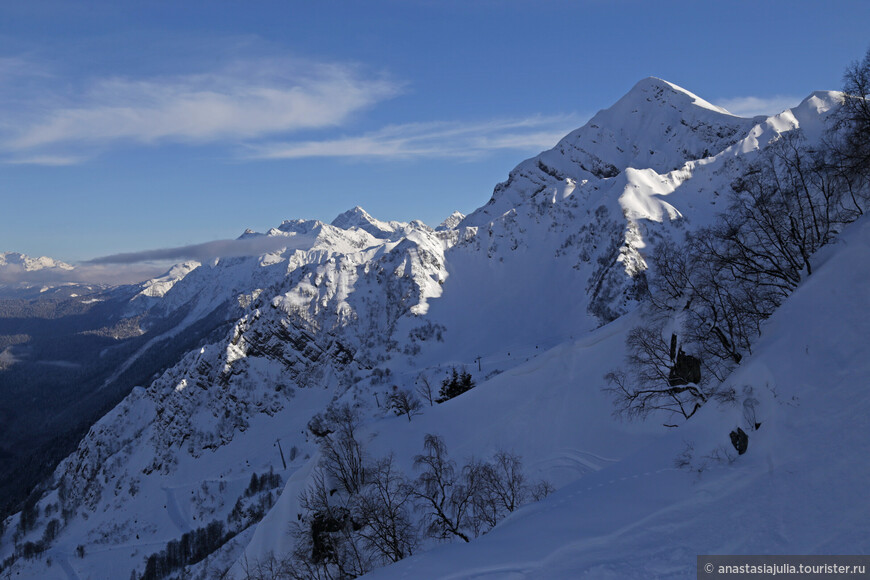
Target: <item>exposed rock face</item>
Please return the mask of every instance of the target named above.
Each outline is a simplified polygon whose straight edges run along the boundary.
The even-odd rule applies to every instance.
[[[748,445],[748,436],[739,426],[735,431],[730,432],[730,439],[734,447],[737,451],[739,455],[743,454],[747,451]]]
[[[679,350],[674,360],[674,364],[669,373],[669,382],[670,386],[678,386],[690,384],[699,384],[701,381],[701,363],[700,359],[690,355],[685,354],[682,350]]]

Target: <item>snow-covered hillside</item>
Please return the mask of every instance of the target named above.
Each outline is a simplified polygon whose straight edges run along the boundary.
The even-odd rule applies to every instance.
[[[366,451],[377,458],[394,452],[397,464],[409,475],[426,432],[443,436],[454,458],[485,457],[502,448],[521,454],[530,477],[547,479],[561,489],[553,498],[517,514],[472,546],[439,548],[497,578],[496,561],[515,562],[505,575],[546,574],[578,564],[568,543],[564,553],[546,552],[576,530],[593,540],[576,548],[595,552],[578,557],[591,566],[610,561],[615,553],[603,540],[664,506],[679,507],[677,491],[698,503],[697,490],[726,483],[712,467],[699,485],[691,473],[670,469],[683,433],[697,441],[698,462],[734,418],[726,413],[707,422],[711,431],[667,433],[659,424],[616,423],[601,388],[603,374],[623,360],[625,333],[633,324],[636,299],[646,286],[647,255],[657,243],[710,223],[734,180],[779,133],[800,128],[813,140],[840,99],[836,93],[815,93],[796,108],[771,118],[741,119],[664,80],[649,78],[547,152],[521,163],[494,191],[489,202],[466,217],[455,213],[435,230],[419,221],[407,223],[379,221],[357,206],[329,223],[290,220],[261,235],[287,240],[284,249],[260,256],[184,265],[142,286],[128,304],[130,311],[178,317],[177,333],[213,312],[232,317],[232,328],[221,338],[190,352],[149,385],[141,385],[93,427],[73,454],[61,463],[21,527],[21,514],[10,519],[0,545],[0,562],[20,546],[47,537],[48,550],[37,558],[9,561],[13,575],[44,578],[126,578],[144,571],[146,557],[215,520],[234,526],[235,537],[188,572],[204,579],[229,568],[232,577],[243,577],[249,564],[285,555],[293,544],[288,524],[300,517],[298,494],[309,485],[319,449],[305,425],[333,400],[352,404],[363,415]],[[479,386],[408,421],[383,407],[395,388],[413,389],[426,379],[437,386],[452,367],[466,368]],[[424,556],[380,573],[428,577],[433,561]],[[250,485],[253,475],[272,472],[284,480],[275,490]],[[501,555],[529,529],[538,538],[509,560]],[[637,485],[663,480],[662,497],[642,500]],[[781,404],[759,384],[755,388],[773,418]],[[720,476],[755,472],[756,454]],[[262,513],[239,518],[235,506],[257,501]],[[626,491],[634,494],[611,512],[605,506]],[[575,511],[589,508],[589,519]]]
[[[870,505],[865,494],[870,473],[870,440],[868,436],[870,356],[870,294],[864,290],[870,282],[870,219],[854,223],[836,246],[823,249],[822,266],[772,317],[753,355],[726,382],[736,388],[740,405],[705,406],[689,424],[651,441],[623,459],[562,488],[544,501],[524,508],[472,545],[451,544],[373,572],[367,578],[533,579],[566,578],[695,578],[697,554],[866,554],[870,549]],[[746,455],[738,457],[729,440],[729,432],[739,426],[751,434]],[[749,424],[743,408],[751,400],[759,430]],[[596,438],[585,445],[601,445]]]

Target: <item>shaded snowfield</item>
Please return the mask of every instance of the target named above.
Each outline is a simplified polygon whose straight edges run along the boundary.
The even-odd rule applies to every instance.
[[[529,360],[499,375],[457,398],[440,405],[426,408],[409,422],[405,416],[384,419],[369,426],[361,437],[371,459],[394,453],[398,465],[409,478],[414,476],[413,459],[422,449],[424,435],[432,432],[444,438],[451,458],[461,465],[471,457],[483,457],[503,448],[521,456],[531,480],[546,478],[558,487],[613,464],[664,433],[666,429],[656,422],[645,424],[621,423],[612,418],[610,401],[600,390],[605,372],[622,361],[624,335],[635,317],[629,316],[589,334],[582,339],[558,346],[537,356],[532,351],[525,353]],[[310,465],[292,476],[276,506],[259,525],[242,559],[252,563],[266,560],[271,553],[284,555],[292,545],[289,526],[303,510],[299,507],[298,496],[309,483]],[[243,578],[241,564],[233,571]],[[523,352],[513,352],[512,356],[522,356]],[[489,361],[485,358],[481,363],[485,368]]]
[[[722,407],[707,405],[689,422],[628,457],[568,485],[540,503],[522,509],[470,545],[450,544],[371,573],[367,578],[515,579],[548,578],[695,578],[696,554],[862,554],[870,552],[870,500],[867,495],[870,466],[870,319],[870,221],[866,217],[849,228],[839,243],[822,251],[823,264],[768,322],[755,351],[727,381],[739,390],[751,385],[758,404],[759,431],[748,431],[741,404]],[[751,437],[747,454],[737,457],[729,443],[728,432],[741,425]],[[676,469],[674,461],[690,441],[694,446],[693,468]],[[704,459],[718,448],[731,454],[734,462]]]

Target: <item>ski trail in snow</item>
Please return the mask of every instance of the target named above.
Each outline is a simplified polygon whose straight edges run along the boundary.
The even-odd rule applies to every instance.
[[[98,390],[104,389],[121,376],[125,372],[145,353],[154,345],[159,342],[165,340],[175,337],[187,328],[196,322],[195,316],[195,312],[191,312],[175,327],[149,340],[121,364],[103,383]]]
[[[80,580],[80,578],[70,563],[68,557],[63,554],[55,553],[56,560],[67,576],[69,580]]]
[[[191,527],[182,515],[178,507],[173,489],[164,487],[162,488],[166,495],[167,506],[167,512],[171,520],[181,533],[186,533],[191,531]]]
[[[601,456],[584,450],[573,448],[564,448],[559,450],[552,456],[543,458],[531,464],[532,468],[547,471],[556,470],[560,470],[578,474],[580,476],[590,473],[599,471],[608,465],[616,462],[619,460]]]
[[[105,389],[109,385],[116,380],[128,369],[154,344],[159,340],[166,338],[169,338],[175,335],[168,333],[164,333],[150,340],[135,352],[116,369],[103,383],[98,390]]]
[[[674,467],[670,468],[663,468],[653,471],[647,471],[640,473],[618,477],[605,482],[598,483],[575,491],[558,503],[564,503],[565,499],[579,495],[584,492],[588,492],[600,487],[616,485],[616,484],[630,480],[657,475],[665,472],[676,471],[680,471],[680,468]],[[705,471],[711,471],[720,469],[724,469],[728,466],[720,465],[706,466]]]
[[[499,580],[523,580],[529,578],[528,574],[533,568],[531,565],[527,566],[518,563],[516,564],[501,566],[494,566],[488,569],[484,568],[477,570],[455,574],[446,577],[442,580],[474,580],[491,578],[495,578]]]

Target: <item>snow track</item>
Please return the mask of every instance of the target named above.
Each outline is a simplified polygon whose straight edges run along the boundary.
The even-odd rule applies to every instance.
[[[70,563],[68,556],[57,553],[53,553],[55,560],[63,570],[69,580],[81,580],[75,570]]]
[[[577,449],[561,449],[554,456],[535,461],[530,461],[528,467],[530,471],[544,473],[564,472],[575,478],[589,473],[598,471],[619,460],[608,458],[589,452]]]
[[[166,496],[166,505],[167,513],[171,521],[182,534],[192,531],[192,527],[182,515],[180,510],[179,510],[174,490],[163,486],[163,490]]]

